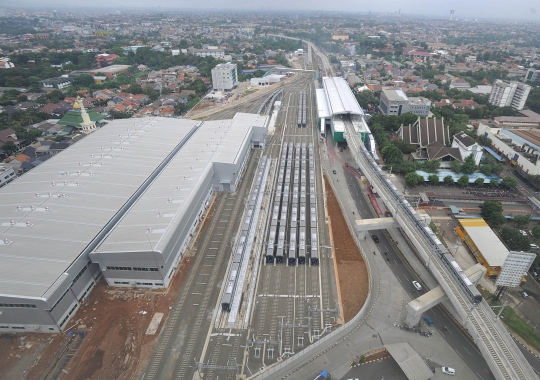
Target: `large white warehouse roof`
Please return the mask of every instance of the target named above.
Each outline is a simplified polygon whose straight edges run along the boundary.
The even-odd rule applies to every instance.
[[[166,118],[152,118],[116,120],[22,176],[0,190],[0,294],[27,297],[46,298],[60,283],[66,269],[91,247],[91,243],[107,224],[143,187],[144,191],[104,241],[108,249],[140,249],[143,238],[148,249],[147,227],[151,227],[155,233],[150,235],[151,244],[159,245],[173,219],[180,220],[168,215],[182,212],[182,202],[186,201],[204,172],[211,169],[211,162],[235,162],[250,126],[263,126],[266,116],[238,114],[233,120],[204,122]],[[151,176],[165,162],[166,166],[156,179]],[[133,233],[140,229],[142,234]],[[157,217],[160,212],[164,217]]]

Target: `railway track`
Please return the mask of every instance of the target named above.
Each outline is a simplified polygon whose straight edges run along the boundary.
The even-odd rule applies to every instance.
[[[334,277],[331,255],[323,253],[319,266],[310,266],[308,262],[300,265],[287,265],[287,260],[281,264],[266,264],[262,260],[256,299],[256,306],[254,311],[249,339],[257,340],[249,348],[249,363],[258,370],[274,363],[280,358],[285,359],[313,342],[312,331],[317,329],[322,335],[325,324],[334,325],[333,316],[324,313],[308,315],[308,307],[319,309],[336,307],[332,281]],[[328,236],[323,205],[324,199],[322,192],[322,172],[320,166],[317,119],[315,102],[314,79],[312,74],[297,74],[305,76],[294,89],[285,88],[282,99],[282,109],[276,123],[276,134],[281,136],[282,144],[272,144],[270,154],[277,162],[281,155],[282,145],[292,143],[294,147],[298,143],[312,144],[315,155],[315,164],[306,168],[315,170],[316,205],[318,222],[319,246],[329,246]],[[306,91],[307,112],[307,128],[297,127],[298,97],[300,91]],[[271,192],[274,196],[268,204],[273,205],[277,187],[276,174],[280,165],[274,167],[274,186]],[[280,340],[278,354],[270,355],[267,348]],[[248,374],[257,373],[248,366]],[[262,235],[268,238],[268,230]],[[289,218],[291,206],[288,205]]]
[[[193,360],[202,349],[200,337],[210,326],[210,322],[207,317],[209,311],[213,310],[219,291],[218,286],[225,274],[226,264],[231,252],[230,239],[234,231],[234,227],[239,225],[240,221],[239,216],[243,209],[244,199],[240,194],[244,193],[253,178],[256,161],[252,152],[245,171],[244,178],[241,182],[237,193],[231,194],[218,195],[217,204],[212,219],[199,239],[199,245],[196,252],[192,258],[193,262],[186,280],[161,333],[155,349],[142,379],[148,380],[169,378],[180,379],[187,379],[192,377],[194,372]]]
[[[213,330],[204,357],[199,360],[209,365],[202,375],[205,380],[221,378],[235,379],[236,374],[230,369],[235,360],[240,365],[244,359],[246,374],[250,375],[288,355],[283,355],[285,345],[291,354],[299,351],[312,342],[308,338],[310,332],[305,326],[281,328],[280,323],[291,324],[308,324],[308,304],[313,308],[335,307],[332,289],[333,269],[332,262],[325,257],[321,259],[321,265],[311,267],[308,263],[300,265],[263,265],[266,260],[262,259],[248,337],[243,331],[225,328],[228,313],[222,314],[216,326],[222,326]],[[318,228],[320,232],[319,245],[328,245],[328,239],[323,208],[322,181],[318,151],[318,133],[313,80],[313,74],[299,73],[291,82],[280,88],[283,92],[281,99],[284,106],[278,116],[274,135],[269,138],[264,154],[273,161],[268,180],[270,187],[268,201],[271,205],[276,192],[277,172],[279,168],[279,160],[284,143],[311,143],[316,156],[314,167],[316,177]],[[190,340],[178,359],[180,364],[176,366],[176,379],[184,378],[190,379],[193,372],[193,358],[200,358],[197,343],[204,334],[204,326],[200,325],[190,332]],[[213,115],[211,119],[230,118],[237,112],[256,112],[270,94],[246,102],[237,107]],[[298,94],[301,90],[306,91],[307,106],[310,111],[307,115],[307,128],[297,128]],[[319,316],[311,313],[312,329],[322,330],[328,319],[322,312]],[[262,246],[266,248],[268,233],[261,230]],[[227,247],[226,259],[220,265],[227,268],[227,261],[230,257],[231,248]],[[205,302],[206,316],[213,304]],[[247,194],[249,188],[239,190],[237,194]],[[250,164],[246,171],[254,172],[255,168]],[[243,185],[250,186],[252,180],[246,179]],[[199,340],[194,339],[194,332],[198,332]],[[248,338],[247,350],[242,345]],[[234,236],[234,230],[226,233]],[[220,282],[224,276],[216,276]],[[281,338],[281,345],[275,345]],[[268,228],[270,221],[265,221]],[[249,355],[244,357],[245,350]]]

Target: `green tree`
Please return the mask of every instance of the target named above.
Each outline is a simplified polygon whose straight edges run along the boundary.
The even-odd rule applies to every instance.
[[[437,159],[429,161],[427,161],[423,162],[422,169],[427,172],[430,173],[436,173],[440,167],[440,165],[441,161]]]
[[[466,187],[469,183],[469,176],[465,175],[463,175],[457,180],[458,184],[462,187]]]
[[[450,166],[451,170],[457,174],[459,174],[461,171],[461,163],[457,160],[455,160],[451,162]]]
[[[517,185],[517,181],[515,178],[508,176],[504,178],[503,177],[501,184],[505,187],[509,188],[513,188]]]
[[[389,164],[398,163],[402,161],[403,159],[403,155],[401,151],[395,145],[391,144],[383,148],[381,152],[386,163]]]
[[[477,167],[474,156],[472,153],[466,157],[461,167],[461,172],[465,174],[471,174],[475,172],[477,168]]]
[[[141,85],[136,83],[132,84],[126,89],[127,92],[135,95],[138,94],[143,94],[143,89]]]
[[[373,94],[370,90],[365,90],[356,94],[356,98],[358,102],[362,108],[367,109],[369,104],[373,103],[375,99],[374,95]]]
[[[496,178],[492,178],[490,181],[489,186],[493,188],[494,188],[498,186],[499,186],[499,179]]]
[[[536,239],[539,239],[540,237],[540,226],[536,226],[530,231],[532,232],[532,236]]]
[[[481,210],[480,214],[485,218],[489,218],[492,213],[498,212],[502,213],[503,209],[502,203],[498,201],[491,200],[489,200],[480,205],[479,204],[480,211]]]
[[[450,175],[446,175],[448,176],[445,176],[443,180],[445,184],[449,186],[454,184],[454,180],[452,176]]]
[[[17,151],[17,147],[15,143],[11,141],[9,141],[2,145],[2,148],[8,156],[16,152]]]
[[[531,215],[529,214],[525,214],[527,215],[518,215],[514,217],[514,222],[518,227],[522,227],[529,224],[531,221]]]
[[[501,230],[501,237],[510,249],[516,251],[526,251],[530,250],[530,241],[527,237],[522,235],[516,230],[512,228],[504,227]]]
[[[73,82],[73,85],[77,86],[88,87],[93,84],[95,83],[94,79],[91,75],[87,74],[83,74],[75,78]]]
[[[405,181],[406,185],[410,187],[414,187],[419,183],[422,181],[423,183],[423,177],[413,172],[412,172],[405,175]]]
[[[433,174],[428,176],[428,181],[431,183],[429,184],[435,185],[439,183],[439,176],[435,174]]]
[[[493,212],[488,219],[489,222],[492,226],[497,227],[498,227],[503,224],[506,223],[506,219],[502,213],[500,212]]]
[[[484,185],[484,178],[477,178],[474,182],[476,186],[478,186],[479,187]]]

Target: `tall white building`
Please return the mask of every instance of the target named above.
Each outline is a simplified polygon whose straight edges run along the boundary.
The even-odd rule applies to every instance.
[[[238,84],[237,65],[235,64],[228,63],[224,64],[219,64],[211,70],[212,76],[212,82],[214,90],[223,91],[229,91],[235,88]]]
[[[507,83],[500,80],[496,80],[493,86],[489,99],[489,103],[501,107],[510,106],[516,110],[522,110],[524,106],[531,88],[531,86],[518,82],[512,81],[514,82]]]
[[[535,81],[540,80],[540,70],[531,68],[527,70],[526,77],[526,81]]]
[[[406,113],[412,113],[419,116],[428,117],[432,102],[425,98],[419,97],[410,98],[404,93],[402,89],[395,90],[393,89],[384,89],[381,94],[379,107],[382,113],[386,115],[395,115],[399,116]]]

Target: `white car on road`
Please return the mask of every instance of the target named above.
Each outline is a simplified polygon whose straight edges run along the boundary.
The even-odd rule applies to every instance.
[[[445,374],[453,376],[455,375],[455,369],[448,367],[442,367],[442,372]]]

